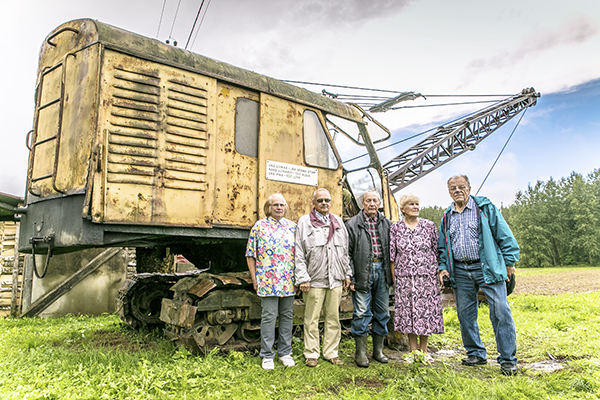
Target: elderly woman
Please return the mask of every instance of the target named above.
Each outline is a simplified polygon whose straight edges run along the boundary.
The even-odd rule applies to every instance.
[[[432,357],[427,354],[428,335],[444,332],[440,286],[437,276],[438,266],[438,252],[437,248],[438,236],[436,227],[431,221],[419,218],[419,199],[413,195],[405,195],[400,198],[399,207],[404,217],[402,221],[393,224],[390,231],[390,258],[391,270],[394,277],[395,297],[395,307],[394,326],[395,330],[408,334],[411,354],[418,350],[423,351],[426,360],[431,361]],[[412,362],[412,358],[407,358],[406,362]]]
[[[279,356],[279,360],[285,367],[293,367],[295,363],[292,355],[292,343],[293,309],[295,290],[294,262],[295,256],[295,240],[296,224],[284,217],[287,210],[287,204],[283,196],[278,193],[270,196],[263,206],[266,218],[256,222],[251,231],[248,241],[246,255],[247,264],[252,277],[254,288],[261,299],[262,314],[261,319],[261,346],[260,355],[263,369],[274,369],[274,354],[273,348],[275,337],[275,324],[279,315],[279,327],[277,351]]]

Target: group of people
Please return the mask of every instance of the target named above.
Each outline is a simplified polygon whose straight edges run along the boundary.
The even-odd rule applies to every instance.
[[[432,360],[427,351],[428,336],[444,332],[440,286],[447,277],[454,291],[462,338],[468,356],[461,362],[468,366],[487,364],[486,350],[481,341],[477,324],[478,290],[482,289],[490,305],[490,316],[495,334],[501,371],[509,376],[517,372],[515,325],[507,299],[505,280],[515,272],[514,265],[519,256],[519,246],[499,211],[487,198],[470,196],[470,185],[467,176],[461,175],[448,179],[448,189],[453,202],[443,215],[439,231],[432,222],[419,217],[419,199],[412,195],[404,195],[398,205],[404,219],[394,224],[380,212],[381,198],[377,191],[367,191],[362,198],[362,211],[344,223],[340,217],[330,212],[331,194],[324,188],[317,189],[312,196],[312,211],[300,218],[297,224],[285,218],[287,203],[281,193],[270,195],[264,206],[266,218],[257,221],[251,231],[246,252],[246,258],[256,292],[261,299],[261,348],[262,368],[274,369],[275,324],[278,318],[277,355],[283,366],[293,367],[292,347],[293,307],[296,288],[301,291],[304,301],[304,348],[305,366],[316,367],[320,356],[334,365],[344,365],[338,354],[341,331],[339,319],[339,307],[344,288],[350,290],[354,307],[350,331],[355,341],[355,364],[360,367],[368,367],[367,338],[371,330],[373,346],[372,358],[381,363],[389,362],[383,351],[385,338],[388,334],[389,308],[389,287],[394,287],[394,330],[408,334],[410,355],[420,354],[428,360]],[[319,321],[323,311],[323,344],[320,343]],[[415,358],[408,356],[404,362],[411,362]]]

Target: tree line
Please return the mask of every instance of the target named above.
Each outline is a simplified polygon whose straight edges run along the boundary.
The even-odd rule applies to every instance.
[[[525,190],[517,192],[514,203],[508,207],[502,207],[501,211],[518,241],[521,251],[518,267],[545,267],[582,264],[597,265],[600,261],[600,169],[597,169],[585,176],[573,171],[569,176],[556,180],[551,178],[547,181],[538,181]],[[421,208],[420,216],[433,221],[439,229],[440,220],[446,207],[433,206]]]

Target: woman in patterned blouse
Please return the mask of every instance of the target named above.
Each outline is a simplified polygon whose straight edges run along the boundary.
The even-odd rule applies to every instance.
[[[395,307],[394,326],[395,330],[408,334],[411,353],[419,350],[424,353],[426,361],[432,361],[431,357],[427,353],[428,335],[444,333],[440,285],[437,277],[438,265],[438,234],[435,225],[430,221],[419,217],[419,199],[413,195],[405,195],[400,198],[399,207],[404,217],[402,221],[393,224],[390,230],[390,261],[395,290]],[[407,358],[406,362],[412,362],[412,358]]]
[[[275,322],[279,315],[279,326],[277,352],[279,356],[279,360],[285,367],[293,367],[295,363],[292,354],[292,346],[293,308],[295,292],[294,262],[295,256],[295,240],[296,224],[284,217],[287,210],[287,204],[283,196],[278,193],[270,196],[263,206],[266,218],[257,221],[251,230],[245,255],[253,282],[254,288],[261,299],[262,312],[261,317],[261,347],[260,354],[263,369],[274,369],[274,353],[273,348],[275,337]]]

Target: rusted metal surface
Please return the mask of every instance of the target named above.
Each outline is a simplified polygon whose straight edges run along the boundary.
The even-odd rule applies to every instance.
[[[92,217],[95,221],[107,223],[162,224],[185,226],[210,226],[212,221],[212,195],[214,176],[214,97],[216,81],[205,77],[113,52],[107,51],[104,58],[100,96],[102,100],[98,130],[103,133],[102,139],[106,150],[102,175],[105,188],[98,188],[101,193],[93,195]]]
[[[207,228],[248,229],[263,216],[263,203],[271,193],[282,192],[290,206],[289,219],[296,220],[311,210],[311,195],[317,187],[327,187],[333,198],[331,212],[342,214],[342,169],[336,149],[327,150],[332,142],[325,123],[325,113],[362,123],[362,116],[352,107],[297,87],[90,20],[78,20],[64,24],[51,33],[41,50],[37,101],[28,178],[29,204],[73,194],[85,195],[80,211],[82,219],[101,225],[111,224],[126,232],[127,227],[146,227],[145,233],[164,234],[164,228]],[[96,230],[69,218],[69,226],[27,221],[23,251],[31,251],[28,238],[63,232],[55,238],[57,251],[76,250],[79,242],[81,246],[110,237]],[[255,155],[239,151],[242,140],[235,135],[241,126],[237,107],[240,100],[255,102],[257,109]],[[265,178],[267,162],[277,162],[316,171],[317,183],[285,182]],[[315,115],[323,134],[320,140],[307,145],[304,118],[307,113]],[[309,158],[314,156],[335,162],[325,166],[315,165]],[[185,236],[198,237],[197,231],[189,231]],[[132,231],[131,240],[140,237]],[[104,239],[109,247],[114,242]]]
[[[268,95],[261,94],[260,120],[268,122],[260,125],[258,180],[258,203],[261,207],[267,198],[274,193],[283,193],[289,208],[287,218],[296,221],[303,215],[309,213],[312,208],[311,198],[314,191],[320,187],[325,187],[331,193],[332,201],[330,211],[341,216],[342,208],[342,170],[341,166],[336,170],[318,168],[318,186],[310,186],[266,179],[266,160],[277,161],[300,166],[306,166],[303,136],[303,117],[306,107]]]
[[[257,158],[241,154],[236,150],[236,123],[244,123],[236,120],[236,107],[238,99],[246,99],[257,102],[259,101],[259,94],[253,91],[219,83],[217,89],[216,155],[215,184],[214,199],[215,203],[213,219],[214,226],[234,226],[251,228],[255,221],[263,216],[261,211],[262,205],[258,203],[256,194],[258,178],[257,167],[258,162]]]
[[[242,283],[240,280],[235,277],[231,276],[228,276],[220,275],[215,277],[223,283],[223,284],[232,285],[241,285]]]
[[[189,293],[193,294],[198,297],[202,297],[211,290],[218,285],[211,279],[209,278],[207,279],[202,279],[194,286],[190,289],[189,288]]]
[[[96,118],[95,100],[97,95],[98,45],[75,53],[66,53],[58,63],[52,65],[48,59],[53,60],[53,56],[42,57],[40,65],[45,65],[38,79],[38,94],[36,102],[28,179],[28,191],[35,196],[46,197],[66,193],[71,193],[84,190],[86,186],[90,148],[93,141]]]
[[[193,306],[180,301],[166,298],[162,300],[162,305],[159,319],[169,324],[191,329],[193,326],[195,315],[197,309]]]

